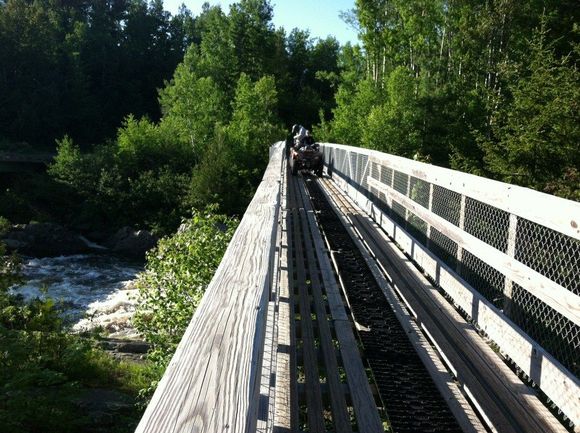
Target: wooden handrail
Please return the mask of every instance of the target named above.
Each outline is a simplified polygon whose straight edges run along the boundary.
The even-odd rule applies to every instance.
[[[372,150],[331,143],[320,143],[329,146],[346,151],[354,151],[367,155],[371,161],[377,162],[383,166],[409,174],[426,182],[432,183],[477,200],[532,221],[576,239],[580,241],[580,203],[564,199],[530,189],[442,167]],[[542,203],[541,206],[531,206],[536,203]]]
[[[269,164],[253,199],[248,207],[236,232],[159,385],[137,428],[137,433],[194,432],[249,432],[255,430],[258,406],[259,380],[265,329],[265,316],[271,281],[280,206],[280,185],[283,151],[283,141],[272,146]]]

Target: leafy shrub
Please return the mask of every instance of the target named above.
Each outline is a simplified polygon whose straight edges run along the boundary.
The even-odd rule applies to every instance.
[[[91,152],[81,153],[80,149],[67,137],[60,141],[54,163],[49,168],[49,175],[72,191],[68,205],[69,214],[75,216],[75,220],[66,222],[84,229],[113,231],[122,226],[146,227],[162,234],[174,231],[185,212],[185,200],[194,159],[192,151],[187,149],[179,140],[171,138],[166,126],[156,125],[145,119],[137,120],[130,116],[119,131],[117,143],[98,146]]]
[[[147,254],[146,270],[139,277],[137,284],[141,298],[134,322],[136,327],[153,346],[149,357],[162,371],[170,359],[219,264],[237,226],[237,220],[215,213],[216,207],[211,206],[202,211],[195,211],[192,218],[183,222],[177,233],[169,237],[161,239],[156,247]]]

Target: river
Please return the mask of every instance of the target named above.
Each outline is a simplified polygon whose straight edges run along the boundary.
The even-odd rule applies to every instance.
[[[25,284],[11,288],[12,293],[21,294],[27,299],[49,297],[62,304],[64,320],[77,332],[85,331],[100,327],[112,338],[137,338],[138,334],[133,327],[131,321],[137,302],[137,291],[134,285],[135,276],[143,270],[143,266],[114,256],[102,254],[97,255],[79,255],[44,258],[24,258],[22,272]]]

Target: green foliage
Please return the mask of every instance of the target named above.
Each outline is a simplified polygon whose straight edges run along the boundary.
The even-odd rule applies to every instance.
[[[82,144],[99,142],[112,136],[123,118],[130,113],[158,118],[159,114],[155,92],[171,74],[183,55],[185,49],[193,39],[191,14],[185,9],[173,17],[162,9],[162,3],[158,1],[134,0],[127,2],[105,2],[94,0],[75,2],[9,0],[0,4],[0,121],[1,135],[12,141],[27,141],[36,147],[53,148],[55,138],[68,134]]]
[[[235,215],[242,215],[253,194],[253,185],[247,170],[241,171],[238,155],[224,130],[222,128],[217,134],[213,144],[206,150],[201,161],[193,170],[186,202],[195,208],[202,208],[211,202],[219,206],[220,211]]]
[[[545,31],[538,29],[529,44],[530,60],[523,70],[516,72],[518,78],[509,87],[511,94],[511,101],[503,104],[503,109],[497,112],[491,139],[481,141],[487,163],[491,172],[501,179],[564,196],[576,200],[580,198],[577,170],[580,165],[580,111],[579,107],[580,95],[580,74],[576,67],[572,67],[567,64],[568,58],[557,59],[552,46],[546,44]]]
[[[90,168],[86,161],[81,154],[80,148],[74,144],[72,139],[68,136],[64,136],[60,141],[57,141],[57,153],[51,165],[48,170],[48,173],[55,178],[59,179],[63,183],[75,189],[82,189],[87,182],[85,176]]]
[[[0,215],[0,236],[4,234],[9,230],[11,225],[9,220],[6,218]]]
[[[578,88],[578,15],[571,1],[523,2],[514,1],[473,3],[409,0],[379,1],[357,0],[354,15],[348,18],[357,22],[365,51],[361,53],[350,47],[344,47],[340,59],[343,65],[332,120],[321,114],[321,124],[314,132],[322,139],[372,148],[518,184],[578,200],[579,133]]]
[[[254,83],[247,75],[242,74],[238,82],[235,98],[232,104],[233,112],[231,121],[224,127],[217,127],[212,144],[206,149],[201,161],[193,170],[189,192],[188,203],[195,208],[202,208],[210,203],[218,204],[221,211],[230,214],[242,215],[252,197],[256,187],[261,179],[267,162],[269,145],[281,137],[284,132],[277,119],[275,112],[277,93],[273,78],[266,76]]]
[[[386,100],[383,104],[374,106],[366,118],[361,139],[363,146],[407,157],[411,157],[421,149],[420,125],[421,113],[416,94],[416,81],[410,74],[407,68],[399,67],[394,70],[388,78],[386,91],[387,95]]]
[[[23,176],[19,174],[9,175],[2,175],[6,182],[4,188],[0,189],[0,213],[16,223],[26,223],[32,220],[42,222],[51,221],[70,222],[71,216],[76,214],[77,195],[70,187],[51,178],[45,173],[27,173]]]
[[[0,395],[0,423],[6,432],[84,432],[95,428],[95,420],[88,417],[87,410],[78,404],[94,388],[114,389],[127,396],[127,402],[133,401],[136,406],[127,408],[118,418],[109,421],[108,431],[131,432],[135,428],[141,413],[137,406],[140,390],[148,385],[155,375],[153,367],[120,362],[96,347],[93,342],[58,331],[43,330],[38,331],[6,329],[0,325],[0,342],[3,348],[3,355],[0,359],[0,380],[3,385]]]
[[[250,169],[256,168],[263,169],[268,158],[268,148],[277,139],[284,135],[284,131],[279,124],[275,110],[277,102],[277,91],[273,77],[264,77],[253,83],[248,75],[242,74],[238,82],[234,100],[232,104],[233,108],[232,120],[227,127],[229,134],[239,147],[237,151],[241,157],[245,157],[243,166]]]
[[[172,232],[190,206],[203,207],[210,203],[218,203],[224,213],[241,214],[250,200],[266,166],[269,145],[284,134],[276,116],[277,92],[273,77],[264,77],[254,83],[243,73],[239,79],[231,109],[231,118],[222,105],[223,95],[210,78],[196,78],[195,73],[190,70],[187,59],[176,71],[174,79],[161,94],[165,115],[159,124],[129,116],[119,130],[116,143],[98,147],[91,153],[83,153],[67,136],[59,143],[57,156],[49,169],[49,174],[74,192],[82,201],[81,209],[76,213],[82,226],[92,225],[94,229],[127,225],[146,226],[161,234]]]
[[[196,71],[198,59],[197,47],[192,45],[187,52],[183,61],[177,68],[171,81],[165,88],[160,91],[160,103],[164,116],[162,124],[172,130],[194,153],[197,158],[203,153],[204,148],[210,144],[214,134],[215,125],[224,123],[229,115],[224,92],[220,89],[212,77],[199,76]]]
[[[272,6],[268,0],[244,0],[232,5],[227,14],[220,7],[205,5],[197,18],[183,8],[175,18],[163,11],[161,3],[139,0],[109,5],[92,1],[66,7],[48,0],[33,3],[11,0],[0,5],[0,22],[6,22],[5,33],[0,25],[0,76],[9,78],[13,71],[1,67],[10,63],[32,73],[25,82],[46,84],[46,91],[55,93],[22,107],[18,102],[39,92],[32,83],[23,95],[7,92],[8,101],[0,105],[0,121],[13,117],[12,107],[27,113],[16,129],[7,128],[9,139],[29,139],[24,129],[36,130],[35,120],[49,118],[52,130],[45,126],[42,137],[52,137],[60,130],[56,159],[49,169],[50,178],[11,179],[11,187],[0,193],[0,211],[21,223],[33,219],[61,222],[85,232],[105,233],[125,225],[153,228],[160,233],[171,233],[190,207],[218,203],[223,213],[242,214],[267,163],[268,146],[285,135],[281,123],[287,127],[298,122],[311,126],[321,109],[325,119],[329,118],[341,72],[340,47],[335,39],[314,40],[305,32],[294,30],[287,39],[283,30],[275,30],[272,21]],[[350,49],[344,64],[360,63],[360,50]],[[23,31],[27,46],[16,40],[17,29],[9,20],[14,18]],[[168,82],[168,70],[185,51],[185,56]],[[152,105],[150,96],[159,86],[159,107]],[[20,50],[18,61],[1,62]],[[30,107],[45,107],[43,116]],[[43,54],[32,62],[34,49]],[[104,144],[87,145],[108,137]],[[6,83],[0,78],[0,95]]]
[[[362,80],[357,83],[355,88],[351,89],[348,85],[339,87],[336,96],[337,106],[333,111],[334,117],[332,121],[332,128],[329,136],[323,137],[326,140],[335,141],[351,145],[361,145],[363,132],[366,125],[367,119],[373,108],[382,102],[383,98],[383,91],[371,80]]]
[[[137,120],[130,116],[118,133],[118,143],[100,146],[90,153],[81,153],[78,147],[67,137],[59,143],[57,156],[47,172],[55,179],[71,189],[78,201],[69,203],[69,213],[76,216],[76,220],[71,222],[75,225],[96,230],[113,230],[123,226],[145,226],[163,234],[174,230],[185,210],[183,206],[189,182],[189,172],[195,158],[192,149],[177,138],[166,124],[157,125],[145,119]]]
[[[273,73],[277,66],[273,61],[272,54],[274,52],[275,38],[272,21],[273,15],[273,8],[269,0],[241,0],[231,5],[229,16],[229,32],[236,61],[240,73],[245,73],[253,80],[258,80],[264,75]]]
[[[153,344],[153,349],[149,356],[162,371],[169,361],[220,262],[230,240],[237,226],[237,220],[215,213],[216,208],[211,206],[202,211],[195,211],[192,218],[183,222],[178,231],[174,235],[160,240],[157,247],[147,254],[146,271],[139,276],[138,285],[141,300],[134,321],[137,328],[147,340]]]
[[[144,118],[137,120],[132,116],[128,116],[123,125],[117,132],[116,149],[113,149],[113,154],[117,156],[122,171],[130,176],[145,170],[154,170],[164,166],[170,166],[178,172],[188,171],[195,160],[194,150],[188,143],[175,134],[176,129],[164,122],[156,124]]]

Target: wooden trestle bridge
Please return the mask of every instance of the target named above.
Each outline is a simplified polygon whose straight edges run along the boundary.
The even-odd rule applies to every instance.
[[[271,146],[270,161],[261,184],[136,431],[141,432],[369,432],[511,432],[516,433],[580,431],[580,204],[526,189],[374,151],[323,142],[325,173],[321,179],[304,173],[292,177],[287,168],[283,142]]]

